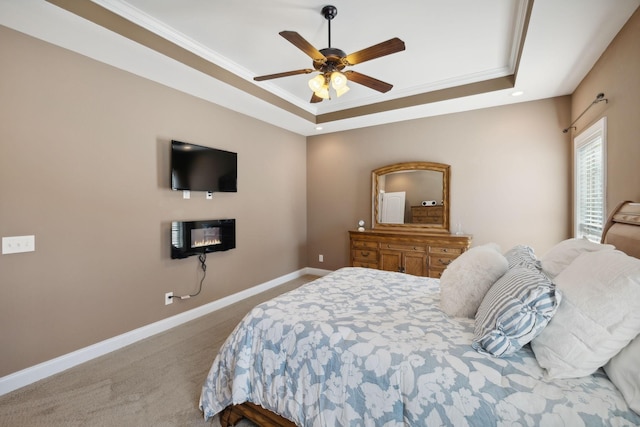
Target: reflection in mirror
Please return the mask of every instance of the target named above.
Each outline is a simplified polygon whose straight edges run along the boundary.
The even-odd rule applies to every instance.
[[[449,165],[426,162],[411,162],[391,165],[374,170],[372,174],[372,206],[373,226],[378,228],[409,229],[422,229],[426,228],[430,231],[448,231],[449,224],[448,193]]]
[[[436,171],[412,170],[414,171],[401,171],[392,173],[379,177],[379,201],[380,209],[378,222],[385,223],[431,223],[442,224],[442,204],[443,172]],[[396,218],[387,218],[391,215],[397,210]],[[395,203],[401,199],[404,203]]]

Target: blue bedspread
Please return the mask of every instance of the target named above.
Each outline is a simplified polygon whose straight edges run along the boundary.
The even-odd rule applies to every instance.
[[[450,318],[439,309],[439,280],[361,268],[344,268],[254,308],[234,330],[216,357],[202,390],[200,405],[207,420],[229,405],[250,401],[279,414],[301,426],[514,426],[561,426],[640,425],[640,417],[629,410],[621,394],[601,370],[589,377],[567,380],[546,380],[529,347],[525,347],[509,358],[500,359],[480,354],[472,349],[473,319]]]

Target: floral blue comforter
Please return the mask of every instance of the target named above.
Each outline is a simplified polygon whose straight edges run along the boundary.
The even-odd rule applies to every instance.
[[[450,318],[439,310],[439,280],[361,268],[344,268],[255,307],[236,328],[221,348],[202,389],[200,405],[207,420],[229,405],[250,401],[279,414],[301,426],[514,426],[559,426],[640,425],[640,417],[629,410],[621,394],[601,370],[589,377],[567,380],[546,380],[529,347],[525,347],[509,358],[500,359],[480,354],[472,349],[473,319]]]

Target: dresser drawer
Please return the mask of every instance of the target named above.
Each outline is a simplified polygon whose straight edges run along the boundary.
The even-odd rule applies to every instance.
[[[377,250],[378,248],[378,242],[373,241],[361,240],[357,240],[353,239],[351,243],[352,249],[368,249]]]
[[[429,258],[429,264],[430,268],[437,269],[442,269],[444,270],[449,264],[455,260],[455,257],[436,256],[430,255]]]
[[[419,252],[427,252],[426,246],[422,245],[408,244],[383,243],[382,243],[380,247],[382,249],[398,250],[402,251]]]
[[[429,253],[432,254],[441,254],[445,255],[445,254],[457,256],[461,254],[464,250],[462,248],[450,247],[444,247],[430,246],[429,249]]]
[[[378,265],[377,261],[371,262],[365,262],[357,260],[353,260],[351,264],[352,267],[360,267],[367,268],[378,269]]]
[[[377,263],[378,257],[378,251],[365,248],[352,249],[351,254],[352,260],[355,261]]]
[[[441,278],[442,274],[444,271],[444,269],[438,269],[430,268],[429,271],[429,277],[433,278],[437,278],[437,279]]]

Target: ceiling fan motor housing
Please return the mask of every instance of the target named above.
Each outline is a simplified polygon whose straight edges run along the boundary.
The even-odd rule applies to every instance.
[[[347,65],[344,60],[346,54],[343,50],[336,48],[325,48],[318,51],[326,57],[326,61],[320,62],[314,61],[313,65],[315,69],[319,71],[324,73],[342,70]]]

